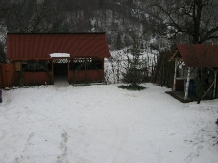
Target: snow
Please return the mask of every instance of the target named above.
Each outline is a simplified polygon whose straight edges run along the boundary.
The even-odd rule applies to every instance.
[[[127,59],[127,55],[131,54],[130,53],[130,51],[128,52],[126,51],[130,50],[130,46],[129,48],[125,48],[121,50],[118,50],[110,51],[110,53],[113,59],[114,58],[123,59]],[[148,58],[146,57],[152,58],[156,58],[158,56],[159,52],[156,50],[143,49],[141,53],[143,57],[144,58]]]
[[[70,57],[70,54],[66,53],[54,53],[50,54],[51,59],[52,58],[57,57]]]
[[[0,163],[7,163],[99,163],[155,163],[159,162],[164,163],[215,163],[218,159],[218,127],[215,123],[218,116],[218,99],[210,101],[202,101],[199,105],[195,102],[189,103],[182,103],[164,92],[170,89],[147,83],[145,90],[139,91],[130,91],[118,88],[117,85],[67,86],[44,86],[24,88],[20,88],[2,92],[3,103],[0,103]]]
[[[110,50],[111,56],[111,58],[107,59],[105,59],[104,65],[105,73],[105,77],[108,83],[114,83],[112,84],[119,83],[123,77],[121,74],[127,70],[125,68],[128,63],[128,58],[132,58],[131,52],[128,51],[130,48],[125,48],[121,50],[111,51]],[[146,67],[148,72],[148,76],[153,76],[152,71],[154,67],[153,66],[157,63],[158,51],[154,50],[144,50],[146,49],[142,50],[140,58],[144,63],[145,67],[141,67],[141,68],[145,68]]]

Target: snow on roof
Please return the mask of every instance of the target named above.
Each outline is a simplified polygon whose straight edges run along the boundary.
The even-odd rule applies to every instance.
[[[50,54],[51,59],[52,58],[57,57],[70,57],[70,54],[68,53],[54,53]]]

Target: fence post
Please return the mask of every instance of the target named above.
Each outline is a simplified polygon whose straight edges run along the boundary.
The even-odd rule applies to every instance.
[[[0,88],[0,103],[2,103],[2,90]]]
[[[190,81],[190,67],[188,67],[187,81],[186,82],[185,89],[185,93],[184,100],[187,100],[188,98],[188,92]]]

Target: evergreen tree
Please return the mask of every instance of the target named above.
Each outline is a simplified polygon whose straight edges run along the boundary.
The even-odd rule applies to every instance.
[[[123,82],[127,84],[131,87],[135,88],[139,86],[144,80],[144,74],[143,72],[144,68],[146,65],[143,61],[141,57],[141,51],[139,47],[141,45],[137,44],[130,49],[130,55],[132,56],[128,56],[127,63],[125,68],[125,72],[121,75],[123,75]]]

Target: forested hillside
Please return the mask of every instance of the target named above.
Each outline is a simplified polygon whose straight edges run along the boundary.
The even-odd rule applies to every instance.
[[[117,49],[121,49],[130,45],[139,40],[142,48],[165,49],[174,44],[183,43],[193,43],[216,42],[217,37],[218,24],[217,19],[218,13],[217,0],[181,0],[183,1],[174,0],[170,1],[166,0],[108,0],[0,0],[0,31],[1,35],[0,39],[3,44],[6,41],[5,36],[6,32],[37,33],[53,33],[70,32],[74,33],[85,32],[106,32],[109,45],[111,50]]]
[[[1,33],[7,32],[35,33],[44,32],[42,33],[67,32],[71,32],[75,33],[82,32],[106,32],[109,44],[111,49],[119,49],[128,46],[134,42],[134,40],[138,39],[142,40],[142,46],[152,46],[154,49],[156,45],[151,45],[150,42],[155,36],[153,29],[153,20],[148,13],[149,4],[145,1],[141,0],[43,0],[1,0],[1,11],[0,15],[1,19]]]

